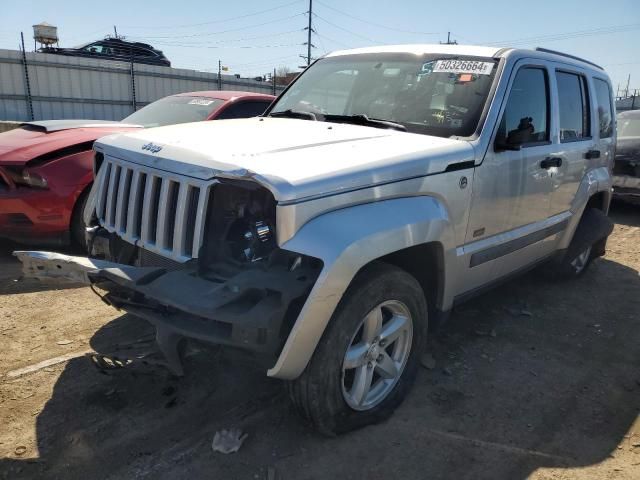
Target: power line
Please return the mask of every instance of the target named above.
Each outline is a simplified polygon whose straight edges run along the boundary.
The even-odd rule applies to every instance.
[[[272,48],[276,48],[297,46],[301,45],[298,43],[287,44],[265,45],[256,45],[234,46],[201,46],[185,44],[180,44],[170,43],[168,44],[156,42],[157,45],[187,48],[195,48],[218,49],[249,49]]]
[[[279,18],[269,21],[237,28],[212,32],[208,32],[186,35],[176,35],[154,36],[147,36],[143,37],[139,36],[134,36],[130,38],[162,39],[192,38],[214,35],[217,35],[259,27],[295,18],[306,14],[306,12],[302,12],[294,15]]]
[[[640,24],[630,24],[626,25],[623,25],[604,27],[592,29],[569,32],[533,37],[528,37],[517,39],[484,43],[487,45],[508,45],[512,46],[528,44],[538,42],[546,42],[564,40],[568,39],[606,34],[616,33],[634,30],[640,28]]]
[[[142,29],[163,29],[186,28],[229,22],[230,21],[246,18],[253,16],[259,15],[280,9],[302,2],[304,0],[296,0],[291,2],[274,7],[251,13],[223,19],[192,24],[156,26],[123,26],[123,28]]]
[[[320,48],[323,56],[324,55],[329,52],[328,51],[325,44],[322,39],[324,37],[321,37],[318,33],[316,28],[316,34]]]
[[[640,61],[635,61],[633,62],[627,62],[611,64],[603,64],[602,66],[608,67],[617,66],[631,65],[638,64],[640,63]]]
[[[473,44],[476,42],[474,41],[469,39],[458,34],[459,33],[450,32],[451,34],[452,35],[460,39],[464,42],[469,44]]]
[[[273,58],[260,60],[261,61],[242,63],[232,63],[229,67],[236,71],[242,69],[261,69],[266,67],[264,66],[270,66],[288,59],[293,61],[295,58],[299,58],[294,54],[283,56]],[[188,68],[191,68],[203,70],[207,70],[207,68],[203,68],[193,63],[187,63],[183,64]],[[201,58],[203,61],[200,65],[204,64],[208,65],[211,63]],[[216,68],[208,68],[212,71],[217,70],[217,65]],[[185,68],[183,67],[175,67],[178,68]]]
[[[83,38],[81,39],[83,39],[93,35],[102,32],[104,35],[104,32],[109,31],[111,27],[110,27],[104,26],[106,27],[96,30],[92,30],[91,32],[80,34],[72,35],[68,37],[64,38],[64,35],[62,39],[66,40],[67,41],[73,41],[73,39]]]
[[[190,42],[180,42],[179,45],[190,45],[195,47],[200,46],[215,45],[231,43],[236,42],[246,41],[250,41],[260,39],[278,37],[286,35],[293,33],[298,33],[304,29],[296,29],[288,31],[273,34],[259,35],[260,36],[245,37],[227,40],[218,40],[213,42],[206,40]],[[168,42],[164,42],[163,45],[172,45],[172,43]],[[139,38],[145,38],[144,36]],[[153,43],[159,43],[158,41]]]
[[[396,28],[391,27],[366,20],[353,15],[338,9],[327,4],[319,0],[316,1],[325,7],[338,13],[363,23],[388,30],[397,32],[413,34],[420,35],[440,35],[440,32],[426,32],[414,31]]]
[[[289,54],[289,55],[268,59],[264,59],[259,61],[237,64],[234,66],[250,66],[266,64],[271,64],[278,61],[282,60],[287,59],[297,58],[297,55]]]
[[[352,35],[360,38],[369,42],[376,43],[380,43],[370,38],[340,26],[320,16],[321,15],[314,14],[314,17],[336,28]]]
[[[316,35],[319,37],[336,44],[344,48],[350,49],[354,47],[352,46],[336,40],[332,38],[326,36],[316,31]]]
[[[353,48],[352,46],[342,42],[338,41],[319,32],[316,26],[316,34],[320,42],[323,38],[325,40],[333,43],[340,46],[342,48],[350,49]],[[325,53],[329,53],[329,49],[325,49]],[[322,43],[324,49],[324,42],[323,44]]]

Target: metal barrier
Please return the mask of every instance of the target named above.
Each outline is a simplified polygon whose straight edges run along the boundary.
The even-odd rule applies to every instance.
[[[266,93],[281,92],[285,87],[274,87],[271,82],[261,82],[251,79],[239,79],[234,76],[207,72],[97,59],[0,49],[0,120],[20,121],[73,118],[120,120],[142,106],[168,95],[191,91],[214,90],[240,90]]]

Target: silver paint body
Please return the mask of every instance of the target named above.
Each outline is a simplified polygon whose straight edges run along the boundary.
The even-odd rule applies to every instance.
[[[107,137],[97,142],[96,149],[116,162],[157,170],[204,187],[213,185],[218,177],[241,178],[257,182],[272,191],[277,204],[277,241],[281,248],[322,259],[323,269],[292,329],[275,365],[267,372],[270,376],[293,380],[303,372],[347,287],[361,268],[384,255],[413,246],[437,241],[444,255],[444,283],[438,309],[448,311],[459,297],[537,262],[568,246],[588,199],[596,193],[605,191],[608,205],[611,188],[610,169],[616,137],[600,140],[598,134],[595,95],[590,94],[592,139],[579,142],[560,144],[554,68],[584,73],[593,92],[592,75],[610,83],[606,73],[584,62],[552,54],[526,50],[440,45],[388,46],[339,52],[330,55],[354,55],[379,52],[449,53],[500,58],[495,84],[477,135],[462,139],[447,139],[361,126],[276,118],[235,120],[178,125]],[[547,69],[550,85],[550,144],[497,153],[493,150],[496,128],[517,69],[529,64]],[[470,264],[473,254],[562,224],[562,231],[471,268]],[[549,156],[561,156],[563,165],[547,170],[540,168],[540,161]],[[600,159],[584,160],[584,154],[592,148],[603,152]],[[156,155],[140,149],[149,142],[163,147]],[[468,162],[463,170],[445,171],[448,165]],[[187,260],[178,254],[155,250],[178,261]],[[127,236],[114,225],[107,225],[111,231]],[[462,177],[466,177],[466,188],[461,188]]]

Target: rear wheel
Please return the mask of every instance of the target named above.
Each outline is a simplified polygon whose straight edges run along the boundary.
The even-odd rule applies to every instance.
[[[607,225],[612,223],[600,209],[589,208],[585,211],[582,217],[571,242],[564,256],[560,262],[550,268],[549,274],[554,278],[562,280],[576,278],[584,274],[594,259],[604,254],[607,237],[612,228]]]
[[[589,245],[572,260],[571,260],[570,264],[573,270],[573,276],[579,276],[587,268],[591,260],[592,245]]]
[[[297,379],[289,383],[290,395],[299,412],[319,431],[328,435],[335,435],[385,420],[390,416],[406,395],[415,379],[421,351],[426,339],[427,327],[427,304],[421,287],[413,276],[396,267],[383,264],[375,264],[358,275],[345,294],[304,373]]]

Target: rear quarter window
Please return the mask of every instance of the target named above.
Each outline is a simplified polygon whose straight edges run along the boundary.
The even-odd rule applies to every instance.
[[[595,90],[595,96],[598,112],[598,121],[600,138],[608,138],[612,136],[613,132],[613,108],[610,88],[608,83],[602,79],[594,78],[593,82]]]

